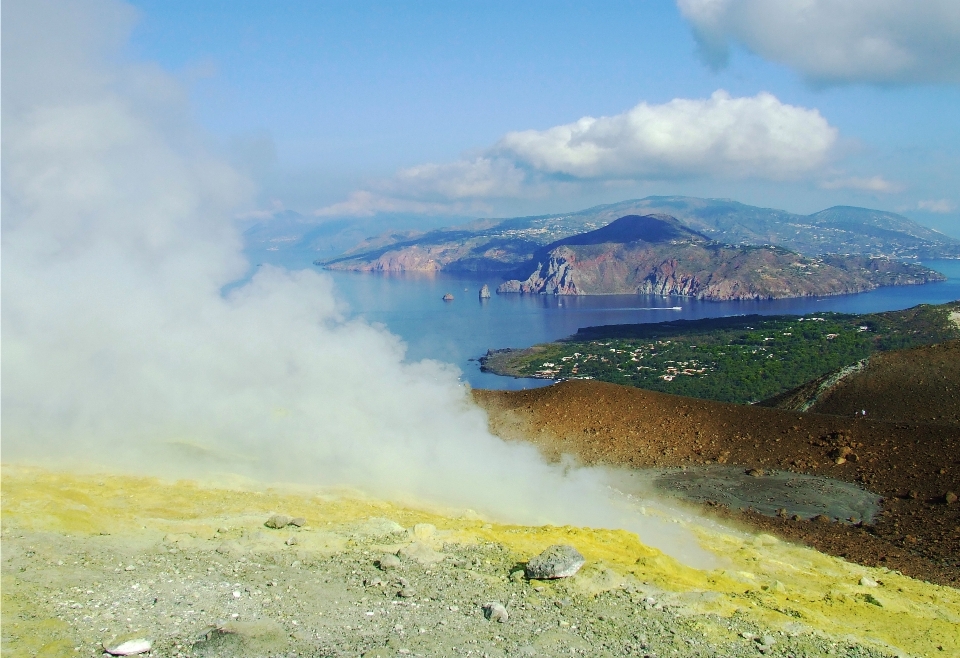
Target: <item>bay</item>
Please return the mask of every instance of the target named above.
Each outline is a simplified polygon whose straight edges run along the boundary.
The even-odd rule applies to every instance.
[[[615,324],[630,324],[751,314],[806,314],[826,312],[865,313],[903,309],[923,303],[938,304],[960,299],[960,260],[940,260],[923,263],[947,275],[948,281],[917,286],[886,287],[861,294],[762,301],[713,302],[680,297],[661,297],[646,295],[575,296],[493,294],[491,299],[479,300],[479,289],[486,283],[493,292],[501,280],[497,275],[475,276],[412,273],[392,274],[325,271],[334,281],[338,296],[349,308],[349,315],[384,325],[407,343],[407,360],[434,359],[454,364],[462,370],[462,379],[475,388],[518,389],[549,385],[549,381],[503,377],[481,372],[477,359],[489,349],[520,348],[569,336],[582,327]],[[259,261],[294,269],[312,266],[307,255],[287,253],[270,258],[268,254],[249,254]],[[442,301],[445,294],[453,295],[453,301]]]

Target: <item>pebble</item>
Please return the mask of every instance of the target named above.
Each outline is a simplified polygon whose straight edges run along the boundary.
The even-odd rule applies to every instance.
[[[810,520],[817,522],[830,523],[832,519],[828,516],[823,514],[819,514],[815,516]]]
[[[390,554],[386,554],[377,561],[377,565],[380,569],[385,571],[387,570],[399,568],[401,565],[401,560],[396,555]]]
[[[277,514],[270,517],[264,524],[267,528],[280,529],[286,527],[292,521],[291,517]]]
[[[303,517],[295,517],[290,520],[289,524],[298,527],[303,527],[306,523],[306,519]]]
[[[125,567],[125,571],[133,571],[136,569],[135,565],[129,565]],[[59,563],[62,564],[62,563],[63,562]]]
[[[492,622],[506,623],[509,619],[509,615],[505,607],[500,602],[489,602],[483,605],[484,616],[488,620]]]
[[[150,651],[152,648],[152,644],[149,640],[140,638],[125,641],[118,645],[110,647],[103,647],[108,654],[115,656],[125,656],[136,655]]]
[[[958,502],[958,497],[956,493],[952,492],[946,492],[944,495],[944,499],[947,504],[952,504]]]
[[[571,545],[553,545],[529,561],[525,568],[525,572],[528,579],[536,579],[540,580],[564,578],[572,576],[585,564],[585,557]]]
[[[289,536],[285,541],[285,545],[292,546],[297,544],[298,542],[297,538],[293,536]]]
[[[402,598],[412,598],[416,596],[416,590],[411,587],[404,587],[400,590],[399,590],[397,595]]]
[[[747,471],[746,474],[752,477],[761,477],[765,475],[765,471],[763,469],[753,468]]]
[[[871,587],[879,587],[878,582],[866,576],[862,576],[859,582],[860,586]]]

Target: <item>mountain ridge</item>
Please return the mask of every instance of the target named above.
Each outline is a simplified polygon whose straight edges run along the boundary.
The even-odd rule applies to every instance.
[[[539,249],[561,239],[600,228],[625,215],[666,214],[677,218],[685,227],[719,242],[734,245],[776,245],[807,256],[821,256],[835,253],[909,260],[936,258],[960,258],[960,241],[928,228],[895,213],[847,206],[836,206],[808,215],[800,215],[781,210],[751,206],[732,200],[674,196],[653,196],[594,207],[572,213],[479,220],[463,225],[410,234],[369,238],[335,258],[315,262],[330,269],[361,271],[392,271],[509,272],[532,258]]]

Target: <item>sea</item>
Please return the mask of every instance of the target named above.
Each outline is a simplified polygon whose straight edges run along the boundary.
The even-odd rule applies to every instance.
[[[687,298],[635,295],[573,296],[498,294],[494,291],[502,280],[496,275],[466,275],[409,273],[386,274],[324,271],[334,281],[338,297],[348,306],[350,315],[383,325],[406,342],[406,360],[436,359],[460,367],[462,380],[475,388],[515,390],[549,385],[551,381],[500,376],[481,372],[478,359],[490,349],[521,348],[570,336],[582,327],[617,324],[655,323],[664,321],[755,314],[789,314],[806,315],[827,312],[866,313],[904,309],[920,304],[938,304],[960,299],[960,260],[931,260],[923,263],[949,277],[947,281],[915,286],[884,287],[870,292],[848,295],[761,301],[714,302]],[[314,268],[309,252],[248,252],[253,270],[262,262],[291,269]],[[493,294],[490,299],[479,299],[479,289],[486,283]],[[450,302],[442,299],[447,294],[454,296]]]

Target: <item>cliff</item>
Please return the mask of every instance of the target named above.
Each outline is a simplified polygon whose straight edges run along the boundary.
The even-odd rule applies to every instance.
[[[498,287],[497,292],[564,295],[637,294],[676,295],[712,300],[764,299],[845,294],[871,290],[883,285],[908,285],[943,280],[943,276],[922,266],[902,263],[885,258],[850,256],[809,258],[779,247],[757,247],[725,245],[711,240],[666,215],[634,216],[621,218],[598,230],[562,239],[538,251],[525,279],[512,279]]]

